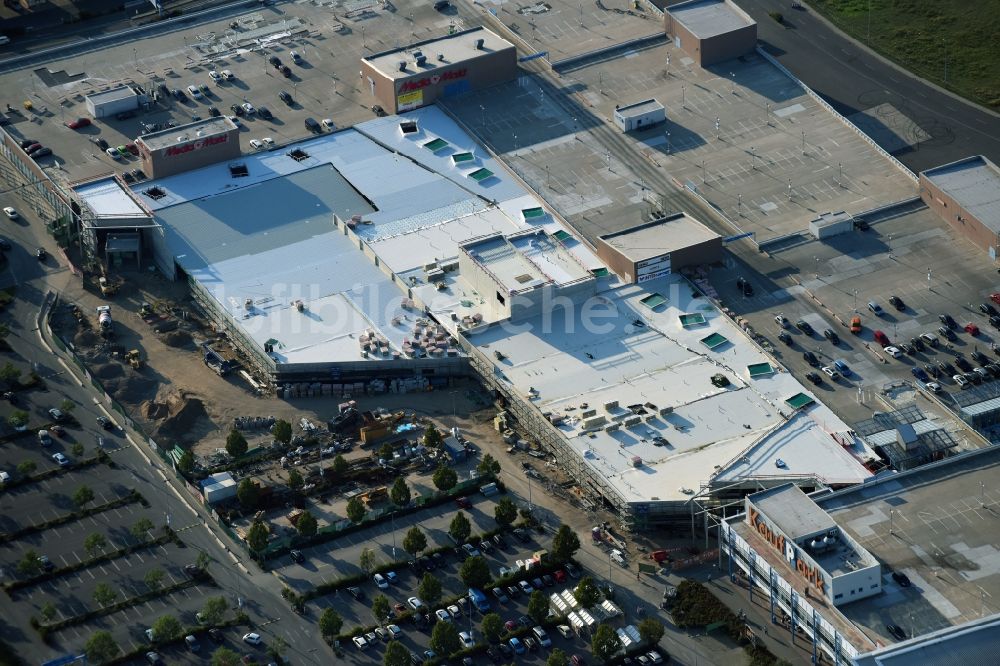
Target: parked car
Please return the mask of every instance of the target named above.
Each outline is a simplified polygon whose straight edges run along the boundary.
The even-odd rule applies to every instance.
[[[273,115],[267,107],[262,106],[257,108],[257,115],[261,118],[265,120],[269,120],[273,119]]]
[[[778,339],[785,344],[789,346],[793,346],[793,341],[791,335],[786,331],[783,330],[778,333]]]
[[[2,209],[7,218],[13,220],[19,219],[19,214],[14,207],[7,206]]]
[[[236,104],[230,105],[230,109],[236,116],[241,117],[245,115],[245,111],[242,106]]]
[[[915,378],[919,381],[927,383],[930,379],[929,375],[921,368],[914,367],[911,368],[911,372]]]
[[[796,328],[797,328],[807,336],[813,336],[814,331],[810,324],[806,321],[799,319],[795,324]]]
[[[969,321],[964,327],[965,332],[975,337],[979,335],[980,331],[977,325]]]
[[[957,327],[957,322],[948,314],[940,314],[938,317],[940,322],[950,329],[953,329]]]
[[[849,367],[846,362],[840,359],[834,360],[834,366],[843,376],[847,377],[853,375]]]
[[[823,333],[825,338],[827,338],[831,343],[835,345],[839,345],[840,340],[836,332],[831,329],[826,328]]]
[[[840,376],[837,370],[829,366],[823,366],[821,369],[823,373],[827,375],[831,380],[836,380]]]
[[[819,366],[820,364],[818,359],[814,353],[810,351],[805,351],[807,352],[803,352],[803,358],[810,366],[815,367]]]
[[[902,357],[903,353],[898,347],[890,345],[883,348],[883,351],[892,357],[897,358]]]
[[[898,640],[906,640],[906,635],[902,628],[897,625],[889,623],[891,624],[886,624],[886,628],[889,633]]]
[[[877,316],[882,316],[883,312],[882,308],[874,301],[869,301],[867,304],[868,309]]]
[[[235,79],[235,76],[231,70],[226,69],[222,71],[222,76],[227,80],[231,80]]]
[[[63,454],[58,452],[54,454],[53,453],[52,458],[56,463],[62,467],[66,467],[70,465],[71,461]]]
[[[261,636],[255,632],[251,632],[244,635],[242,639],[245,643],[256,646],[259,646],[262,642]]]
[[[857,335],[861,333],[862,327],[861,322],[861,318],[858,314],[852,317],[850,324],[850,330],[852,334]]]
[[[70,121],[66,121],[65,124],[68,128],[76,130],[76,129],[80,129],[91,125],[92,123],[91,119],[85,117],[81,117]]]
[[[384,117],[388,115],[383,108],[379,105],[373,105],[371,108],[372,112],[378,117]]]
[[[818,374],[814,372],[810,372],[806,374],[806,378],[815,385],[819,385],[823,383],[822,377]]]
[[[891,342],[886,334],[880,330],[876,330],[872,333],[875,340],[880,346],[885,347],[890,346]]]
[[[293,105],[294,101],[291,95],[285,91],[280,91],[278,94],[279,99],[288,105]]]
[[[889,303],[894,306],[895,309],[899,311],[903,311],[907,308],[903,300],[897,296],[893,295],[889,297]]]

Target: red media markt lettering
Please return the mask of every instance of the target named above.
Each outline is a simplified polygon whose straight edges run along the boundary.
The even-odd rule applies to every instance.
[[[453,70],[436,75],[402,83],[398,92],[402,93],[419,90],[431,85],[435,85],[442,81],[448,81],[463,78],[467,75],[467,69],[463,69]]]
[[[226,133],[215,137],[209,137],[181,145],[177,146],[172,146],[166,149],[165,156],[175,156],[198,150],[202,148],[227,142],[229,137]]]

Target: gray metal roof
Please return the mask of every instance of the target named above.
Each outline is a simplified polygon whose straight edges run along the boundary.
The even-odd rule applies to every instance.
[[[735,6],[723,0],[692,0],[669,7],[667,11],[670,16],[681,23],[691,32],[700,39],[704,39],[724,34],[756,23],[747,17]]]
[[[87,95],[86,97],[92,104],[97,105],[131,97],[135,97],[137,94],[130,86],[121,86],[116,88]]]
[[[835,521],[797,486],[790,484],[781,486],[748,496],[749,500],[766,515],[767,520],[779,528],[787,537],[794,540],[823,531],[839,529]]]
[[[652,111],[663,110],[664,106],[655,99],[649,99],[616,108],[616,114],[622,117],[631,117],[644,115]]]
[[[973,156],[950,164],[925,171],[921,174],[944,192],[953,198],[965,209],[993,232],[1000,234],[1000,169],[983,156]]]

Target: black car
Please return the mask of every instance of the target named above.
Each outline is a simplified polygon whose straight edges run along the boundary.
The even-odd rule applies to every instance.
[[[43,248],[38,248],[36,251],[36,258],[40,261],[44,261],[47,257],[47,251]]]
[[[236,116],[241,117],[245,116],[245,110],[240,105],[234,104],[230,106],[230,109]]]
[[[384,109],[379,105],[373,105],[371,108],[372,112],[378,117],[384,117],[388,115]]]
[[[554,580],[552,576],[548,574],[544,574],[542,577],[543,582],[546,587],[550,587],[554,585]]]
[[[898,640],[906,640],[906,635],[902,628],[897,625],[893,624],[886,624],[886,629],[892,636]]]
[[[819,361],[815,354],[811,351],[803,352],[803,358],[810,366],[815,367],[819,366]]]
[[[28,138],[30,139],[23,139],[20,143],[21,150],[25,150],[34,144],[38,143],[36,140]]]
[[[895,307],[899,311],[905,311],[906,307],[905,303],[897,296],[894,295],[889,297],[889,303]]]
[[[91,137],[90,141],[100,148],[102,150],[106,150],[109,146],[106,140],[99,137]]]
[[[509,658],[513,656],[514,652],[510,645],[506,643],[501,643],[497,645],[499,649],[504,658]]]
[[[910,579],[903,572],[894,571],[892,574],[892,578],[902,587],[910,587],[911,583]]]
[[[431,558],[436,567],[440,568],[445,565],[445,560],[444,555],[440,552],[434,552]]]
[[[492,646],[487,649],[486,653],[492,662],[498,664],[502,662],[504,657],[497,647]]]
[[[785,344],[791,346],[793,343],[791,335],[786,331],[783,330],[778,333],[778,339]]]
[[[989,317],[989,324],[996,328],[1000,328],[1000,316],[994,315]]]
[[[929,374],[935,378],[937,378],[940,376],[941,372],[939,368],[933,365],[929,364],[925,364],[923,367]]]
[[[280,68],[281,73],[282,73],[285,78],[290,78],[292,73],[290,68],[286,65],[282,65]]]
[[[831,329],[825,329],[823,333],[826,338],[834,345],[838,345],[840,341],[838,336],[836,332]]]
[[[982,313],[991,316],[995,316],[999,314],[995,307],[988,303],[979,304],[979,308]]]
[[[364,594],[362,590],[358,587],[352,587],[347,588],[348,593],[356,600],[360,600],[364,598]]]
[[[217,628],[210,628],[208,633],[212,641],[216,643],[221,643],[224,641],[224,637],[221,631]]]
[[[897,343],[897,347],[907,355],[913,355],[917,352],[913,346],[903,343]]]
[[[96,419],[97,423],[105,430],[114,430],[115,426],[113,422],[107,418],[103,416],[98,416]]]
[[[956,328],[957,324],[955,320],[948,314],[940,314],[939,319],[946,327],[951,328]]]
[[[449,0],[438,0],[433,5],[434,9],[438,11],[442,11],[451,6]]]
[[[38,559],[39,563],[42,567],[44,571],[49,572],[54,571],[55,567],[54,563],[45,555],[41,555]]]
[[[813,329],[809,323],[805,321],[800,319],[794,324],[798,329],[808,336],[812,336],[814,332]]]
[[[531,538],[523,528],[516,528],[513,533],[517,539],[524,543],[530,542]]]
[[[972,371],[972,365],[963,357],[960,356],[955,358],[955,365],[960,369],[966,372]]]
[[[988,357],[984,354],[978,350],[974,350],[971,355],[976,362],[982,365],[988,364],[990,361]]]
[[[128,171],[126,171],[122,173],[122,177],[125,182],[130,184],[135,182],[135,180],[131,173]]]
[[[957,337],[953,330],[946,326],[942,326],[937,330],[940,334],[950,341],[956,341]]]
[[[950,362],[944,361],[938,361],[937,366],[943,374],[947,375],[951,375],[955,374],[955,369]]]
[[[910,344],[916,349],[921,352],[925,350],[925,346],[922,340],[918,337],[914,337],[910,339]]]
[[[184,569],[187,574],[191,576],[196,576],[200,574],[202,570],[198,565],[194,564],[185,565]]]
[[[36,151],[32,154],[32,158],[35,159],[52,155],[52,149],[48,147],[42,147]]]
[[[273,115],[267,107],[262,106],[257,108],[257,113],[260,118],[267,120],[273,119]]]
[[[11,249],[12,247],[10,243],[7,239],[3,238],[0,238],[0,250],[4,250],[6,251]]]
[[[742,292],[744,296],[752,296],[754,292],[753,288],[748,281],[744,280],[741,276],[736,281],[736,285],[738,289]]]
[[[134,179],[138,182],[146,179],[145,173],[140,169],[132,169],[131,173]]]
[[[172,92],[173,96],[179,101],[186,101],[187,99],[186,93],[180,89],[174,89]]]
[[[295,103],[291,95],[285,91],[280,91],[278,95],[279,99],[288,105]]]
[[[818,385],[822,383],[823,381],[822,377],[818,373],[812,372],[806,373],[806,377],[812,384]]]
[[[298,550],[290,550],[290,556],[293,561],[297,563],[301,563],[305,561],[305,558],[302,552]]]
[[[271,55],[268,60],[269,64],[276,68],[281,68],[282,64],[281,60],[277,56]]]
[[[507,547],[507,543],[503,536],[499,533],[493,536],[493,542],[497,547],[502,549]]]
[[[220,117],[221,115],[221,111],[215,106],[210,106],[208,110],[209,113],[211,117]]]

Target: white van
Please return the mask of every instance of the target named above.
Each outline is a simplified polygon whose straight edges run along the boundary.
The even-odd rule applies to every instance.
[[[627,567],[627,562],[625,557],[621,550],[616,549],[612,550],[610,556],[611,560],[623,567]]]

